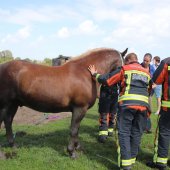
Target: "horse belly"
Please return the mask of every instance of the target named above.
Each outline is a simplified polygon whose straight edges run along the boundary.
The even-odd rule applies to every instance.
[[[59,90],[58,91],[56,87],[46,88],[45,89],[43,85],[39,86],[33,86],[29,89],[27,91],[23,91],[23,88],[22,90],[20,98],[20,101],[23,103],[21,104],[39,111],[52,112],[70,111],[70,107],[69,105],[70,101],[69,97],[66,93],[66,91]]]

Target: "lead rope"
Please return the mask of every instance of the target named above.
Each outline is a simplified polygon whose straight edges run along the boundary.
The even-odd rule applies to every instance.
[[[156,163],[157,159],[158,154],[157,156],[158,146],[158,137],[159,125],[159,121],[160,115],[159,113],[157,120],[157,126],[155,132],[154,145],[154,153],[153,162]]]
[[[121,165],[121,159],[120,148],[118,136],[117,122],[117,114],[115,114],[114,123],[115,127],[114,125],[115,137],[115,138],[117,149],[118,158],[117,159],[118,163],[117,161],[118,164],[119,169]]]

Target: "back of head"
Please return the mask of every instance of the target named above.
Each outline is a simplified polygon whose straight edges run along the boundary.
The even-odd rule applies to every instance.
[[[129,64],[131,62],[138,62],[138,58],[136,54],[134,53],[129,53],[125,58],[125,64]]]

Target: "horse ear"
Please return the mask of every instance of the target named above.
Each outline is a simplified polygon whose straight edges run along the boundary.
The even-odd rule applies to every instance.
[[[128,50],[128,49],[127,47],[125,51],[121,52],[121,56],[124,57]]]

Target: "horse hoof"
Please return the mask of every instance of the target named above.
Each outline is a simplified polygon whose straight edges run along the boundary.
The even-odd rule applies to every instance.
[[[6,159],[11,159],[16,157],[17,155],[17,153],[13,151],[14,152],[9,152],[5,153]]]
[[[23,131],[18,131],[20,132],[16,132],[16,135],[20,137],[22,137],[26,135],[27,133]]]
[[[72,159],[77,159],[78,158],[76,154],[77,153],[72,153],[71,156]]]
[[[77,150],[81,150],[82,149],[80,144],[79,144],[74,148]]]

